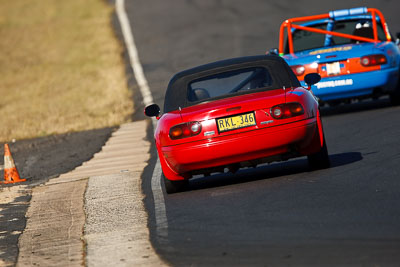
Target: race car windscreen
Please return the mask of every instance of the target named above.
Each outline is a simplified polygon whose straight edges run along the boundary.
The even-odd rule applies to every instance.
[[[188,88],[188,100],[191,102],[200,101],[204,101],[208,99],[226,96],[233,94],[249,92],[256,89],[265,88],[272,85],[272,79],[268,70],[263,67],[255,67],[249,68],[220,73],[205,77],[190,82]]]
[[[364,37],[369,38],[373,38],[373,33],[372,24],[371,20],[367,19],[355,19],[351,20],[335,21],[334,26],[332,31],[336,32]],[[294,52],[297,52],[319,48],[325,46],[325,34],[316,33],[308,31],[297,30],[293,32],[293,42]],[[332,36],[331,40],[328,46],[342,45],[345,44],[359,43],[358,41],[346,38],[336,36]],[[380,23],[377,23],[378,27],[378,40],[386,40],[385,34],[382,27]],[[327,29],[327,23],[322,23],[324,24],[308,25],[308,27],[325,30]],[[286,42],[285,54],[289,53],[288,45]]]

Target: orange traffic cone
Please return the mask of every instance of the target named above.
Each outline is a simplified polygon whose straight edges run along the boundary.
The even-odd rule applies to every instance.
[[[5,144],[4,149],[4,182],[0,182],[5,184],[21,182],[26,181],[26,179],[20,179],[20,177],[13,160],[8,144]]]

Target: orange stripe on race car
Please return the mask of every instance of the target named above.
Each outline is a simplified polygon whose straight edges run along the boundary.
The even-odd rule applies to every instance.
[[[296,77],[300,80],[298,81],[302,81],[304,80],[304,76],[309,73],[313,73],[318,72],[321,76],[321,78],[332,77],[343,75],[353,74],[357,73],[373,71],[380,70],[381,66],[380,65],[370,66],[365,66],[361,65],[360,58],[352,58],[345,60],[341,61],[337,61],[344,66],[340,68],[340,73],[333,75],[328,75],[326,65],[326,63],[319,63],[317,69],[316,67],[316,63],[314,63],[303,65],[305,68],[304,74]]]
[[[359,58],[350,58],[352,59],[348,59],[345,65],[345,66],[347,69],[347,74],[358,73],[370,71],[374,71],[382,69],[380,65],[370,66],[365,66],[361,65],[361,59]]]

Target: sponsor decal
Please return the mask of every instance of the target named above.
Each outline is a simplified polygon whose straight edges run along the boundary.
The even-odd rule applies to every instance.
[[[274,120],[270,120],[268,121],[263,121],[259,124],[264,125],[269,124],[274,122]]]
[[[346,46],[342,47],[337,47],[324,49],[320,49],[315,51],[310,52],[309,55],[314,55],[318,54],[334,52],[341,51],[348,51],[352,49],[352,46]]]
[[[208,132],[204,132],[204,136],[208,136],[216,134],[215,133],[215,131],[206,131]]]
[[[353,85],[353,79],[344,79],[342,80],[338,80],[330,81],[320,82],[316,84],[316,85],[318,89],[332,87],[342,86]]]

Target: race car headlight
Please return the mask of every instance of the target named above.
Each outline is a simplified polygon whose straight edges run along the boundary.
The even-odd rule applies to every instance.
[[[378,54],[374,55],[370,55],[361,57],[360,61],[362,65],[366,67],[371,66],[373,66],[385,64],[387,63],[387,59],[386,59],[385,55],[381,54]]]
[[[170,138],[174,140],[188,137],[198,135],[201,131],[201,123],[196,121],[192,122],[191,122],[179,124],[174,126],[170,128],[169,134]]]
[[[304,114],[304,110],[301,104],[296,102],[291,102],[293,103],[289,103],[277,105],[272,107],[270,112],[272,117],[276,119],[281,119],[293,117],[298,116]]]

